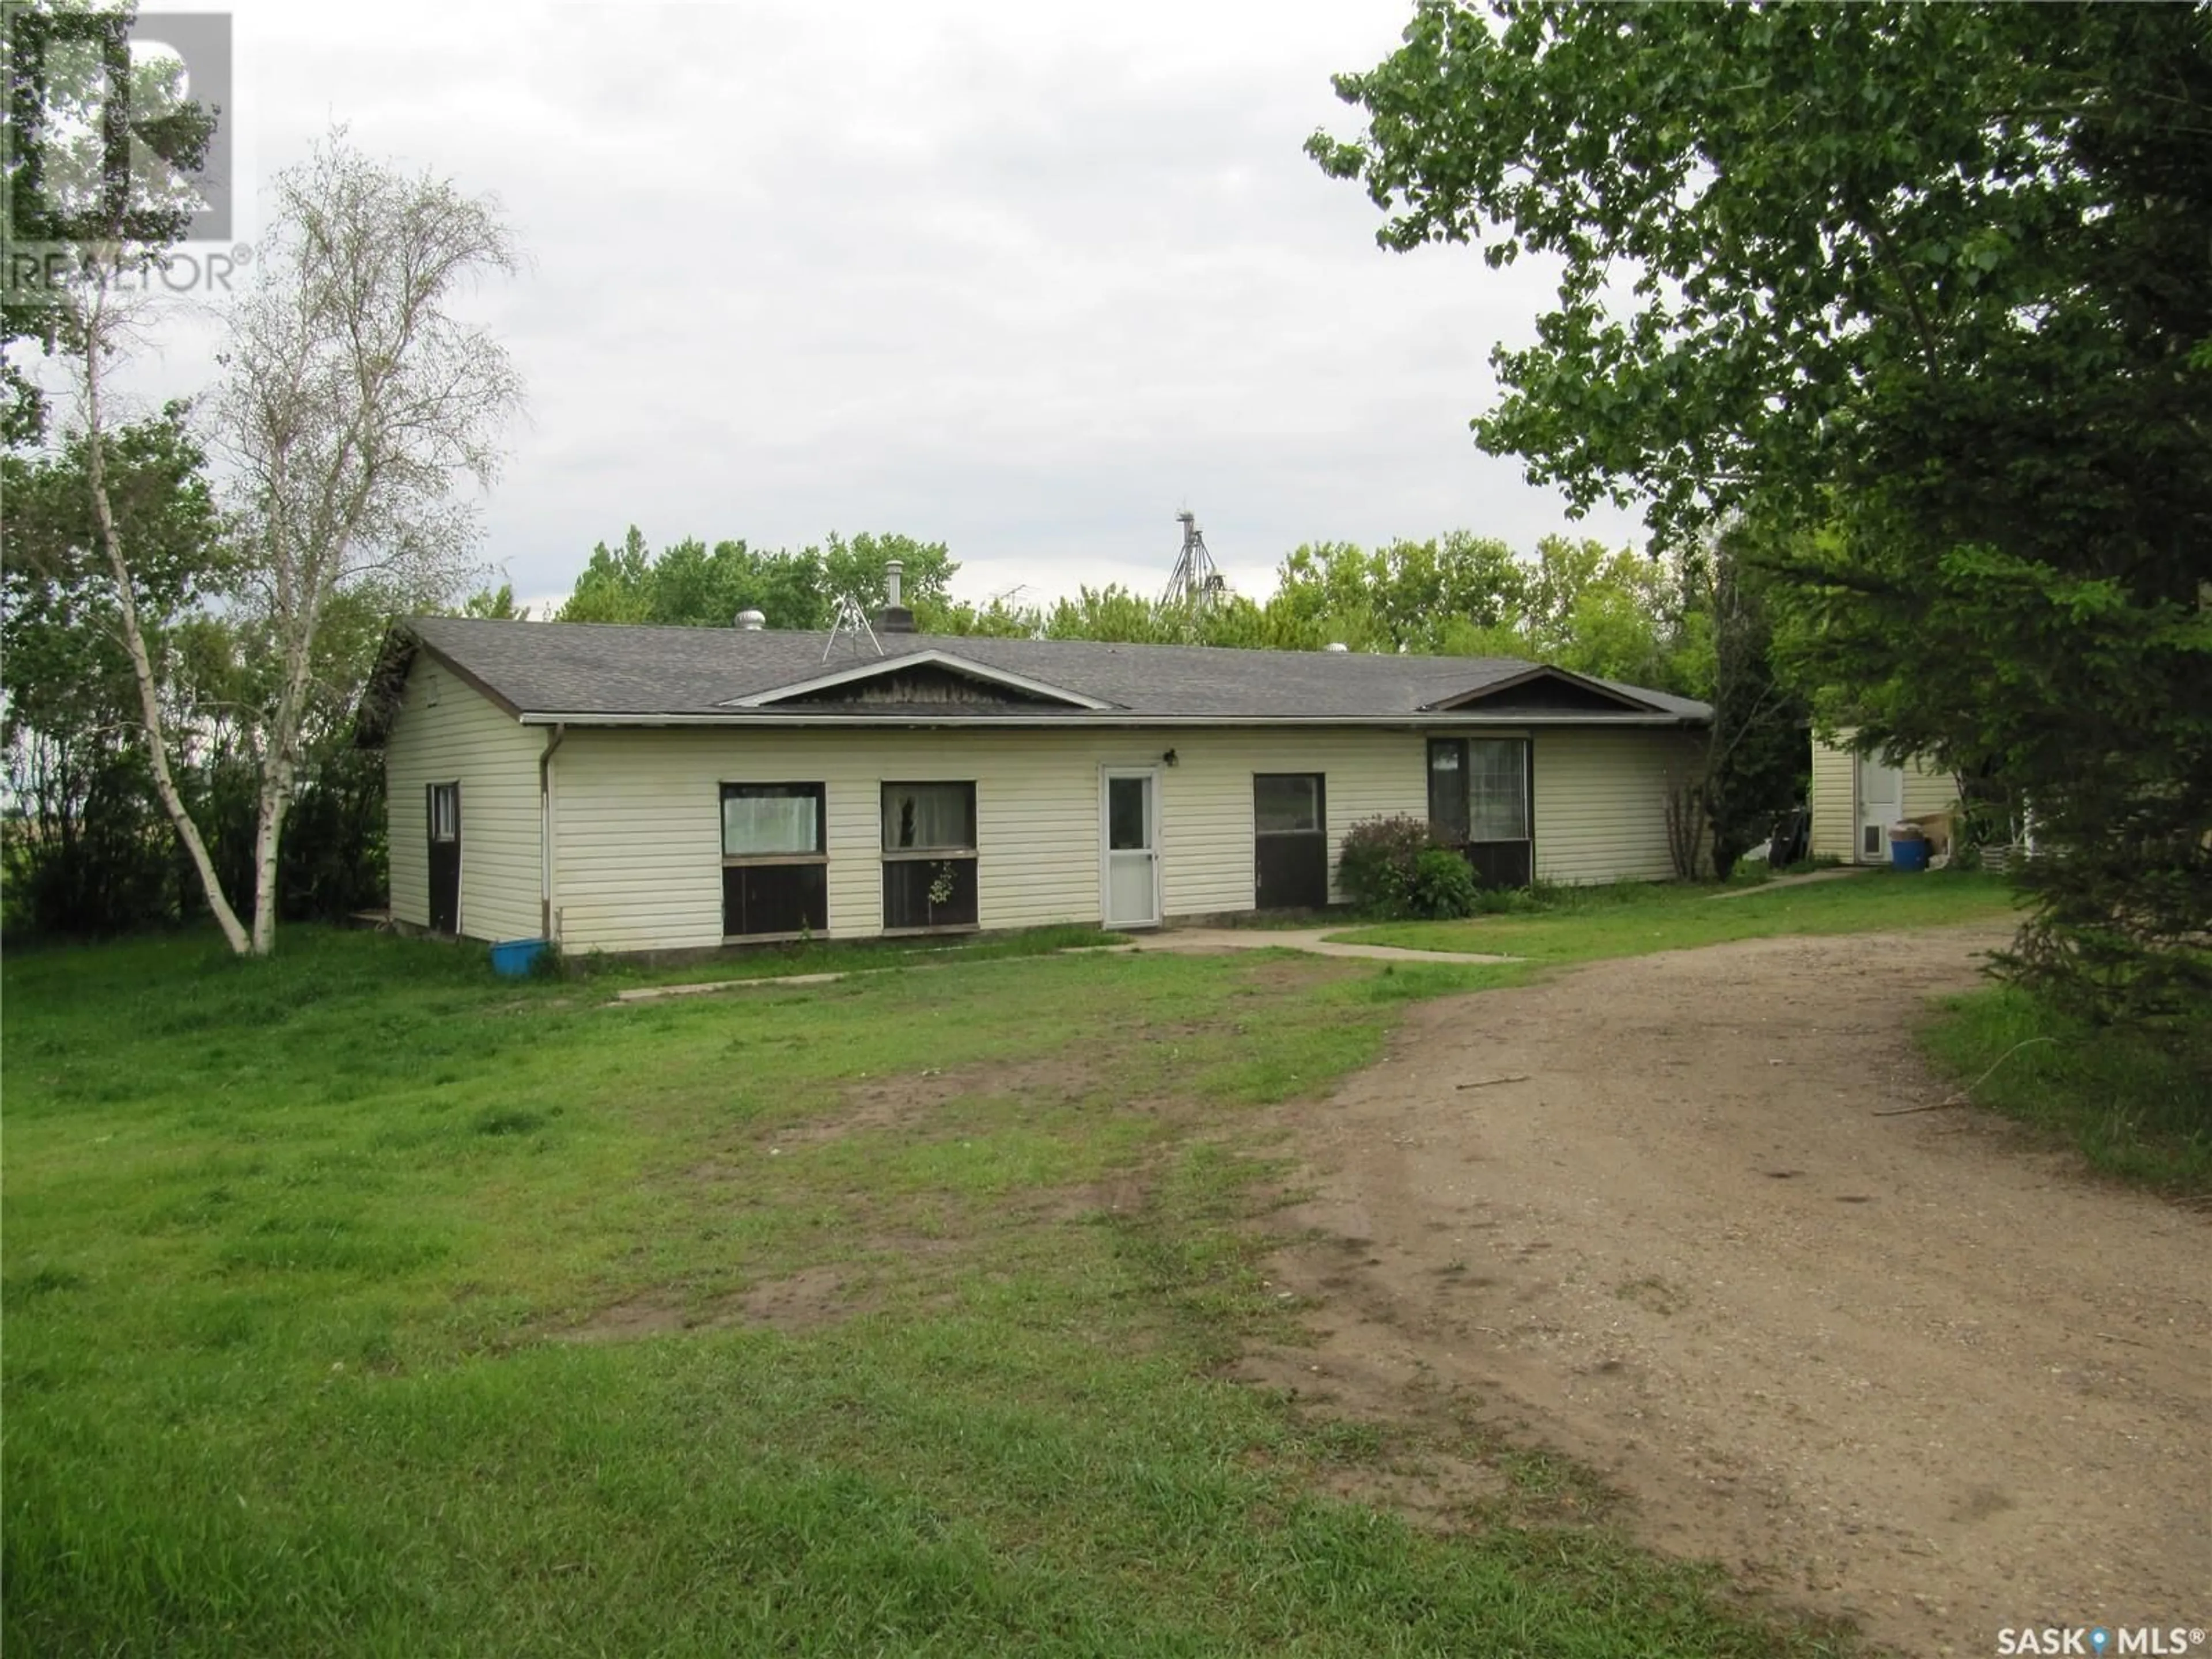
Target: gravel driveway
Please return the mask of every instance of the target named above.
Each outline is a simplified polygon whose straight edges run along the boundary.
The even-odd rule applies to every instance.
[[[1315,1231],[1279,1257],[1275,1281],[1317,1301],[1313,1347],[1254,1355],[1244,1373],[1355,1413],[1406,1417],[1441,1397],[1577,1456],[1626,1495],[1631,1527],[1660,1548],[1712,1559],[1790,1603],[1856,1618],[1870,1635],[1909,1654],[1992,1654],[2006,1626],[2212,1624],[2212,1226],[2203,1214],[2100,1182],[1982,1115],[1955,1109],[1881,1115],[1944,1100],[1909,1036],[1930,994],[1972,984],[1976,963],[2008,930],[1982,927],[1836,938],[1770,939],[1595,964],[1534,987],[1420,1005],[1383,1060],[1326,1101],[1290,1109],[1316,1196],[1287,1219]]]

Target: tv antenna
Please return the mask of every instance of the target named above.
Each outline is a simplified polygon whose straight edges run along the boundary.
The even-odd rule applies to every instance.
[[[1193,513],[1187,508],[1176,516],[1184,532],[1181,550],[1164,599],[1164,605],[1203,609],[1226,592],[1226,582],[1212,559]]]
[[[844,593],[837,596],[834,603],[831,623],[822,660],[828,663],[842,632],[848,638],[851,655],[856,659],[861,656],[860,641],[863,635],[879,658],[885,653],[869,621],[866,610],[852,594]]]

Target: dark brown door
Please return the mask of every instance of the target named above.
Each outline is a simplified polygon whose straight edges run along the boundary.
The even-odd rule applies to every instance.
[[[1319,774],[1255,775],[1255,903],[1260,908],[1321,908],[1328,903],[1328,872],[1324,776]]]
[[[459,784],[455,782],[427,786],[427,805],[428,848],[429,926],[434,932],[457,935],[459,921],[461,852]]]

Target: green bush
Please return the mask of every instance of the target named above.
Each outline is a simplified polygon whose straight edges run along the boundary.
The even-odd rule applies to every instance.
[[[1426,822],[1409,815],[1368,820],[1353,825],[1346,836],[1339,860],[1339,885],[1364,909],[1391,919],[1451,920],[1474,915],[1483,900],[1472,869],[1458,851],[1436,842]]]
[[[1473,871],[1464,856],[1449,848],[1431,846],[1417,853],[1407,895],[1407,909],[1414,917],[1425,920],[1456,920],[1475,914],[1480,897]]]
[[[1340,854],[1339,884],[1361,908],[1393,918],[1408,915],[1418,860],[1434,846],[1428,824],[1419,818],[1404,815],[1365,820],[1354,824],[1346,834]]]

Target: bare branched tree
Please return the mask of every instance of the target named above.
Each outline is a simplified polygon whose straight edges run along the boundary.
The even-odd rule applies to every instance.
[[[456,486],[488,487],[499,470],[501,434],[521,407],[520,380],[498,342],[456,309],[480,279],[516,270],[520,256],[492,200],[469,197],[441,178],[404,174],[360,154],[337,132],[280,179],[253,289],[234,309],[215,410],[217,447],[230,466],[242,527],[240,600],[263,626],[275,657],[271,700],[261,721],[253,920],[250,943],[234,946],[265,955],[274,943],[279,843],[302,756],[302,724],[315,688],[316,640],[336,598],[352,592],[397,611],[448,599],[475,571],[477,513]]]

